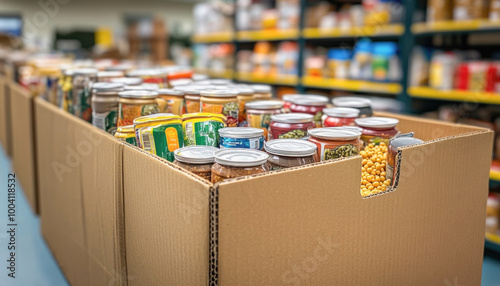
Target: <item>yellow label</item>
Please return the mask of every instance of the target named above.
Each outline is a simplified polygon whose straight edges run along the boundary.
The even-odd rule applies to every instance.
[[[165,131],[166,138],[168,149],[169,151],[173,151],[179,149],[179,145],[178,136],[177,130],[173,127],[168,127]]]

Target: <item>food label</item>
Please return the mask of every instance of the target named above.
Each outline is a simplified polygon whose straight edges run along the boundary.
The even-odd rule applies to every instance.
[[[230,148],[242,148],[260,150],[264,147],[264,137],[262,136],[263,137],[251,138],[227,138],[221,137],[220,147],[221,149]]]
[[[247,115],[248,121],[248,123],[250,127],[259,128],[264,130],[264,138],[268,138],[268,129],[271,122],[271,118],[272,114],[249,114]]]
[[[165,113],[171,113],[177,115],[181,115],[185,113],[186,113],[185,105],[183,99],[168,99],[158,98],[157,100],[159,107],[160,112]]]
[[[187,113],[196,113],[201,112],[200,107],[200,102],[198,101],[194,101],[186,100],[186,107]]]
[[[76,102],[73,102],[73,106],[74,114],[78,117],[88,122],[92,122],[92,111],[90,103],[90,93],[89,89],[86,87],[76,91]]]
[[[239,107],[237,103],[235,102],[231,102],[223,105],[219,104],[213,104],[203,103],[202,106],[202,112],[212,113],[219,114],[223,114],[226,118],[227,127],[237,127],[238,125]]]
[[[159,113],[158,106],[157,104],[139,105],[133,105],[120,103],[118,111],[119,112],[118,117],[117,126],[121,126],[132,125],[135,118],[142,116]]]
[[[149,152],[172,162],[174,161],[174,151],[184,146],[182,126],[179,122],[172,124],[167,124],[151,127],[145,127],[136,129],[136,133],[139,139],[137,143],[139,147]]]
[[[129,137],[125,139],[126,142],[132,145],[137,146],[136,142],[136,138],[134,137]]]
[[[218,130],[225,127],[224,123],[219,121],[211,120],[206,121],[190,121],[184,122],[183,126],[184,132],[184,140],[185,146],[200,145],[208,146],[219,147],[220,143],[220,139],[219,135]]]
[[[112,110],[112,111],[104,113],[95,113],[94,111],[92,118],[92,124],[98,128],[102,129],[111,134],[114,134],[116,131],[117,116],[117,112],[116,110]]]

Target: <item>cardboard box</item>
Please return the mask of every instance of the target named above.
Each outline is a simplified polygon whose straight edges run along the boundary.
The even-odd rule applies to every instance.
[[[366,198],[360,196],[361,160],[359,156],[230,180],[213,185],[179,169],[168,162],[129,146],[125,146],[123,156],[127,265],[129,285],[304,285],[441,285],[457,281],[462,285],[480,285],[484,239],[484,223],[493,135],[491,130],[418,119],[412,117],[388,115],[400,119],[399,129],[403,132],[415,131],[415,136],[428,142],[417,146],[402,148],[400,155],[401,172],[396,174],[397,186],[394,191]]]
[[[42,234],[71,285],[126,285],[126,271],[125,256],[122,164],[123,144],[110,135],[38,98],[36,99],[37,145],[41,216],[40,214]]]
[[[38,201],[38,185],[36,173],[36,155],[35,151],[36,146],[33,97],[25,88],[14,82],[9,82],[9,89],[10,115],[11,123],[10,131],[12,146],[12,165],[33,212],[38,214],[39,210]]]
[[[9,157],[12,156],[11,130],[10,107],[9,92],[10,90],[8,80],[4,76],[0,76],[0,143],[2,144],[4,151]]]

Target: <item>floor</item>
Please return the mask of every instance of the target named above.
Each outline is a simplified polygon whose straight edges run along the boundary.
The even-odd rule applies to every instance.
[[[6,246],[8,242],[7,227],[7,206],[6,200],[0,204],[0,225],[3,226],[0,232],[0,272],[0,285],[7,286],[62,286],[68,284],[47,246],[40,234],[40,227],[39,218],[34,215],[29,206],[18,184],[16,187],[16,218],[17,222],[16,253],[16,265],[15,278],[7,277],[8,271],[5,266],[4,261],[9,258],[9,251]],[[500,285],[500,255],[496,254],[491,254],[484,257],[482,284],[484,286],[495,286]],[[0,185],[0,189],[3,193],[7,184],[7,177],[11,170],[10,161],[6,156],[2,148],[0,148]],[[6,198],[5,192],[1,197]]]

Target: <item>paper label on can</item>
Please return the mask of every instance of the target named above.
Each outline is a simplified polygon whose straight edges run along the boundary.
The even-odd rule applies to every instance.
[[[185,133],[184,138],[185,146],[200,145],[208,146],[219,147],[220,141],[218,130],[225,127],[224,123],[219,121],[211,120],[206,121],[190,122],[184,122],[184,131]]]
[[[92,118],[92,124],[98,128],[104,130],[109,133],[114,134],[114,131],[116,131],[117,115],[117,110],[113,110],[105,113],[95,113],[94,111]]]
[[[221,104],[215,104],[203,103],[202,106],[202,112],[221,114],[225,115],[227,122],[226,120],[227,127],[237,127],[239,122],[238,120],[239,118],[239,107],[237,103],[235,102],[231,102],[223,105]]]
[[[118,110],[118,117],[117,126],[133,125],[133,120],[138,117],[159,113],[158,104],[137,105],[133,105],[120,103]]]
[[[264,144],[264,137],[262,136],[263,137],[249,138],[227,138],[221,137],[220,140],[220,147],[221,149],[230,148],[242,148],[260,150],[263,148]]]

